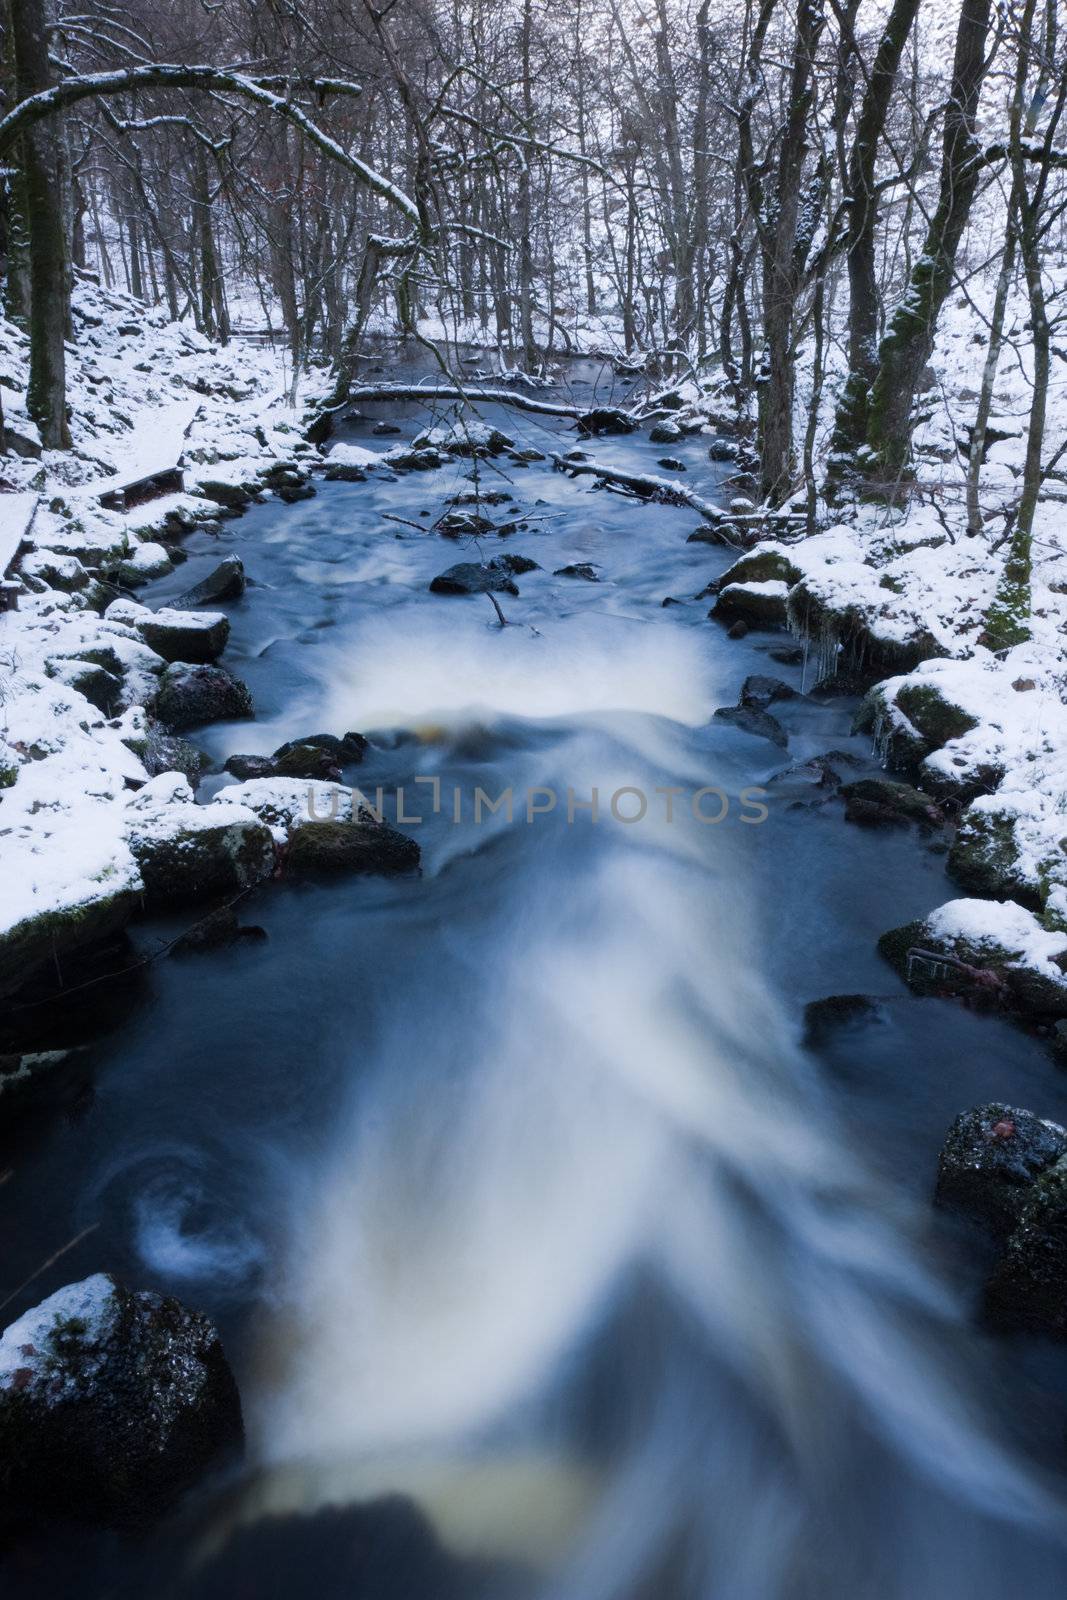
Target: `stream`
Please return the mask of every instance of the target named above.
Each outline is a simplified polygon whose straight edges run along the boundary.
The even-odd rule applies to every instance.
[[[973,1233],[929,1205],[939,1145],[957,1112],[994,1097],[1067,1121],[1067,1088],[1040,1042],[998,1019],[908,994],[874,949],[877,936],[952,897],[942,857],[917,833],[860,830],[784,768],[837,748],[877,772],[869,741],[851,736],[852,699],[799,697],[774,704],[789,750],[711,718],[754,672],[802,685],[802,669],[769,659],[782,634],[730,640],[695,596],[731,562],[730,551],[686,541],[694,513],[631,501],[538,464],[481,463],[482,488],[505,488],[528,524],[506,539],[450,540],[418,530],[471,484],[469,460],[389,482],[329,483],[291,507],[273,499],[186,541],[189,561],[140,596],[165,605],[235,551],[250,574],[223,662],[252,687],[258,719],[192,735],[218,761],[315,731],[366,733],[372,749],[345,777],[395,817],[397,789],[424,856],[422,877],[266,885],[241,910],[270,937],[196,958],[157,960],[91,1054],[92,1093],[29,1127],[2,1157],[5,1294],[82,1229],[95,1230],[5,1310],[4,1323],[63,1283],[102,1269],[207,1311],[220,1326],[243,1393],[249,1452],[240,1475],[208,1485],[176,1522],[141,1541],[81,1534],[20,1556],[3,1592],[18,1596],[446,1600],[1043,1600],[1063,1590],[1066,1389],[1063,1356],[1035,1342],[988,1340],[972,1321],[986,1260]],[[712,498],[728,468],[709,463],[706,437],[660,447],[637,435],[591,443],[597,460],[647,473],[665,453],[685,461],[691,486]],[[435,574],[507,549],[540,563],[498,600],[430,594]],[[812,1053],[800,1045],[806,1001],[857,991],[881,997],[877,1016]],[[573,449],[567,424],[490,406],[482,414],[524,447]],[[372,408],[339,436],[378,448],[371,424],[386,415],[411,439],[428,413],[407,405]],[[574,395],[607,399],[611,377],[586,363],[569,374]],[[189,913],[134,928],[143,953],[196,918]],[[474,811],[476,790],[514,793],[514,813]],[[574,561],[599,565],[599,584],[552,574]]]

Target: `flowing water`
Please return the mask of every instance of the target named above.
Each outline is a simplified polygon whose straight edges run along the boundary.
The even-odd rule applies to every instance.
[[[1067,1092],[1039,1044],[996,1020],[908,996],[873,950],[877,935],[949,897],[942,859],[915,836],[861,832],[781,769],[835,747],[872,763],[844,699],[782,701],[789,752],[710,718],[753,670],[801,680],[767,658],[779,635],[729,642],[696,596],[729,555],[686,540],[693,514],[624,500],[539,465],[482,469],[482,486],[508,488],[528,527],[473,548],[420,531],[468,481],[462,464],[390,483],[322,484],[314,501],[265,505],[187,543],[191,560],[147,597],[162,604],[236,550],[254,582],[232,614],[227,663],[253,687],[257,722],[203,730],[211,754],[270,750],[298,732],[363,730],[373,748],[348,778],[392,808],[397,785],[424,854],[421,878],[269,886],[243,910],[270,938],[197,959],[158,961],[92,1059],[93,1096],[23,1136],[2,1194],[6,1281],[13,1286],[81,1229],[95,1230],[7,1308],[4,1321],[63,1282],[101,1268],[209,1310],[222,1327],[242,1388],[250,1445],[243,1471],[207,1488],[177,1523],[141,1543],[78,1536],[20,1556],[10,1580],[20,1595],[493,1600],[989,1600],[1060,1593],[1063,1567],[1064,1362],[1055,1351],[989,1342],[971,1324],[983,1267],[980,1243],[928,1206],[938,1144],[956,1111],[994,1095],[1062,1118]],[[539,561],[498,621],[488,600],[430,595],[434,573],[504,547]],[[805,1001],[856,990],[883,997],[877,1018],[814,1055],[799,1044]],[[565,427],[498,410],[486,414],[525,445],[570,448]],[[648,471],[662,452],[640,437],[596,443],[598,458]],[[694,487],[712,495],[720,473],[696,439],[677,447]],[[474,813],[476,790],[512,790],[515,810]],[[551,575],[575,560],[600,564],[600,584]],[[180,917],[137,930],[145,951],[184,923]],[[393,409],[409,438],[426,414]],[[369,420],[345,435],[369,444]]]

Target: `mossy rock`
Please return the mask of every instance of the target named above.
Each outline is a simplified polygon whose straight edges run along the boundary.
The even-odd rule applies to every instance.
[[[269,827],[257,820],[222,821],[207,827],[200,822],[208,808],[177,807],[172,825],[166,816],[130,839],[130,847],[140,869],[147,901],[150,906],[192,902],[238,891],[267,877],[274,867],[274,843]]]
[[[157,722],[149,721],[145,735],[123,741],[141,760],[150,778],[166,772],[180,772],[195,790],[202,776],[213,766],[209,756],[189,741],[177,735],[168,734]]]
[[[1015,1229],[1029,1200],[1036,1178],[1067,1153],[1067,1130],[1032,1113],[996,1102],[974,1108],[956,1117],[940,1153],[935,1198],[937,1204],[959,1211],[990,1229],[995,1236],[1006,1237]]]
[[[16,993],[42,967],[59,964],[76,950],[104,941],[124,926],[136,908],[139,899],[133,888],[123,888],[110,893],[103,885],[99,894],[24,919],[0,933],[0,998]]]
[[[732,583],[720,589],[709,616],[717,620],[732,622],[742,622],[751,627],[766,629],[785,628],[787,618],[787,588],[785,582],[774,580],[756,582]]]
[[[1022,952],[1001,946],[994,941],[973,942],[957,937],[934,936],[925,920],[917,920],[882,934],[877,943],[878,951],[896,970],[914,992],[920,995],[956,996],[986,1007],[997,1007],[1025,1017],[1050,1018],[1067,1017],[1067,985],[1021,963]],[[913,948],[929,953],[933,960],[917,957],[909,963],[908,954]],[[950,962],[939,966],[937,956],[952,957]]]
[[[902,640],[886,638],[875,631],[871,617],[858,605],[832,606],[802,577],[790,590],[788,602],[788,626],[795,635],[811,642],[822,655],[826,640],[834,643],[837,648],[823,658],[832,668],[825,673],[822,682],[841,680],[858,689],[866,688],[881,679],[910,672],[925,660],[941,657],[946,652],[926,629],[918,629],[910,638]]]
[[[413,873],[420,867],[421,849],[413,839],[386,825],[375,821],[374,820],[310,822],[294,829],[290,837],[286,857],[286,870],[296,875],[337,873],[395,875]]]
[[[211,501],[231,511],[241,511],[250,504],[253,498],[252,492],[243,485],[222,480],[206,479],[197,484],[200,492]]]
[[[1034,910],[1040,910],[1042,897],[1019,869],[1019,849],[1016,841],[1014,817],[1007,813],[970,809],[962,818],[946,862],[949,875],[964,889],[977,895],[998,898],[1012,898]]]
[[[896,704],[925,738],[931,741],[931,748],[938,748],[978,727],[977,720],[950,701],[936,685],[911,682],[901,686],[895,695]]]
[[[735,561],[720,578],[720,589],[734,583],[764,582],[775,580],[791,585],[800,580],[801,572],[789,559],[785,551],[774,548],[757,548]]]
[[[1035,1179],[1002,1258],[987,1286],[984,1305],[987,1321],[1003,1331],[1023,1331],[1061,1339],[1067,1335],[1067,1156],[1062,1156]]]
[[[847,821],[869,826],[917,825],[924,828],[935,828],[944,825],[944,816],[937,804],[927,795],[907,784],[883,778],[864,778],[844,785],[840,793],[846,802],[845,817]]]

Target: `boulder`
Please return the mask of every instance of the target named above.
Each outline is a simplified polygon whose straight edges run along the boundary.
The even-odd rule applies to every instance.
[[[761,583],[776,580],[790,586],[800,578],[801,573],[781,547],[765,541],[740,557],[722,574],[719,584],[720,589],[736,583],[741,584]]]
[[[596,564],[583,562],[569,564],[554,571],[553,576],[563,576],[595,583],[600,581],[599,575],[600,569]]]
[[[678,458],[670,456],[665,456],[658,459],[658,465],[667,470],[678,472],[685,472],[687,469],[685,463]]]
[[[929,829],[943,826],[945,819],[941,808],[927,795],[907,784],[883,778],[865,778],[848,783],[840,790],[845,802],[845,821],[871,827],[906,827],[913,824]]]
[[[253,498],[253,492],[242,484],[222,479],[209,479],[200,480],[197,486],[201,494],[215,503],[230,511],[241,511],[250,504]]]
[[[747,733],[764,738],[783,748],[788,745],[788,735],[780,723],[766,711],[749,706],[718,708],[714,713],[714,719],[718,721],[728,723]]]
[[[274,839],[269,828],[250,810],[231,805],[195,805],[190,786],[176,774],[162,774],[127,801],[127,840],[142,877],[145,895],[150,905],[167,905],[234,893],[270,875],[275,865]]]
[[[173,662],[162,674],[153,709],[158,719],[173,731],[182,731],[208,722],[253,718],[254,706],[248,686],[221,667]]]
[[[239,597],[247,586],[242,560],[237,555],[229,555],[204,579],[182,595],[176,602],[176,608],[181,608],[225,601]]]
[[[675,423],[664,420],[653,425],[649,432],[649,442],[656,444],[666,444],[678,442],[683,436],[682,429]]]
[[[106,941],[126,924],[137,907],[140,883],[135,864],[126,850],[89,882],[79,882],[53,895],[41,910],[31,910],[0,929],[0,999],[17,992],[36,972],[46,967],[58,968],[74,952]]]
[[[398,425],[392,422],[385,420],[380,420],[374,424],[371,431],[374,436],[382,437],[385,436],[396,436],[402,434],[402,428]]]
[[[975,1107],[955,1119],[939,1155],[935,1203],[954,1209],[989,1227],[997,1236],[1007,1237],[1017,1225],[1036,1178],[1067,1153],[1067,1130],[1032,1113],[996,1102]]]
[[[709,614],[712,618],[729,622],[742,621],[752,628],[785,628],[787,620],[787,597],[790,590],[786,582],[776,579],[762,581],[731,582],[722,587]]]
[[[415,449],[431,449],[462,457],[477,457],[495,455],[514,446],[515,442],[501,431],[475,417],[435,425],[418,434],[413,442]]]
[[[227,759],[224,770],[243,781],[247,780],[273,777],[276,773],[276,765],[272,757],[257,755],[234,754]]]
[[[222,654],[229,636],[230,621],[223,613],[201,612],[186,612],[165,608],[155,611],[128,600],[117,600],[108,607],[106,616],[133,627],[145,643],[167,662],[185,662],[200,664],[213,662]]]
[[[0,1458],[7,1509],[29,1518],[72,1517],[124,1528],[142,1524],[162,1514],[219,1459],[242,1448],[243,1427],[239,1394],[216,1331],[207,1318],[169,1297],[125,1289],[106,1273],[62,1288],[11,1324],[0,1338]]]
[[[169,574],[174,569],[171,557],[164,545],[151,541],[134,545],[114,567],[114,576],[118,582],[128,587],[136,587]]]
[[[212,765],[210,758],[192,743],[177,735],[168,734],[154,721],[150,721],[144,738],[125,741],[140,758],[150,779],[163,773],[177,772],[186,778],[192,789],[196,789],[201,778]]]
[[[946,863],[949,874],[960,887],[974,895],[1013,899],[1039,912],[1051,887],[1064,879],[1067,867],[1064,855],[1067,821],[1057,811],[1047,819],[1047,826],[1031,829],[1030,848],[1024,848],[1017,829],[1026,825],[1020,819],[1018,806],[1009,799],[1000,804],[996,795],[979,797],[962,815]],[[1037,810],[1037,796],[1027,796],[1030,806]]]
[[[328,763],[336,769],[361,762],[369,746],[368,740],[357,732],[347,732],[341,737],[325,733],[310,734],[285,743],[274,752],[273,758],[278,776],[315,778],[325,776],[321,772],[297,770],[301,766],[313,766],[317,759],[328,758]]]

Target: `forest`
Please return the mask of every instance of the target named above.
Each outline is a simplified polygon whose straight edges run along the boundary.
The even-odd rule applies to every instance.
[[[1067,40],[1056,0],[118,0],[0,0],[0,1588],[12,1600],[650,1600],[1050,1600],[1061,1593],[1067,1534]]]

